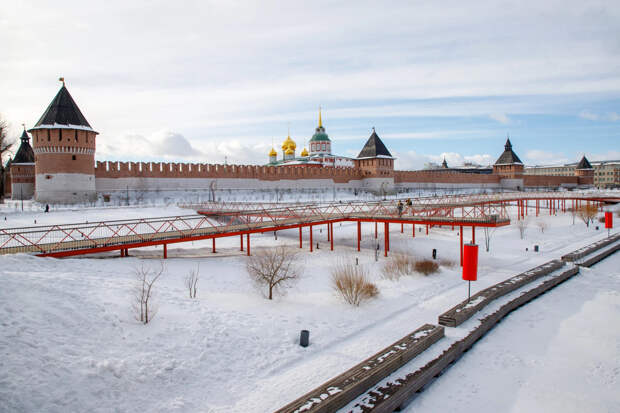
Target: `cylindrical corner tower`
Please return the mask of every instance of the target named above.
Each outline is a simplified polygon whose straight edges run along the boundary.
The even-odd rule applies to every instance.
[[[63,80],[63,85],[35,126],[31,129],[35,159],[35,199],[40,202],[53,203],[77,203],[94,201],[97,197],[95,183],[95,163],[96,133],[90,126],[66,88]]]

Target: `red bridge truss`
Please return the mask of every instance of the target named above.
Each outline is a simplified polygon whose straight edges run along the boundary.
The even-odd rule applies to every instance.
[[[398,201],[313,203],[306,204],[240,203],[229,202],[182,206],[196,210],[199,214],[134,220],[120,220],[85,223],[0,229],[0,254],[21,253],[30,253],[42,256],[62,257],[108,251],[120,250],[121,256],[127,255],[129,249],[157,245],[163,245],[163,257],[167,257],[167,244],[212,239],[214,253],[216,238],[235,236],[240,236],[240,250],[244,252],[244,235],[246,240],[245,252],[250,255],[250,234],[298,228],[300,249],[303,245],[303,227],[309,227],[308,236],[310,251],[313,251],[313,226],[326,225],[330,247],[333,251],[333,224],[339,222],[357,222],[357,248],[360,249],[361,222],[375,222],[375,239],[379,222],[384,226],[384,253],[386,257],[389,250],[389,224],[401,224],[401,233],[406,223],[412,225],[412,236],[415,236],[415,225],[426,225],[426,233],[433,226],[460,227],[460,244],[463,244],[463,227],[471,227],[475,243],[475,227],[495,227],[509,225],[510,221],[507,206],[516,204],[519,220],[534,208],[538,216],[541,208],[548,208],[550,214],[557,210],[566,211],[566,201],[570,202],[569,207],[576,207],[585,202],[602,207],[603,203],[620,202],[620,194],[597,192],[580,193],[574,192],[530,193],[519,192],[487,195],[454,195],[411,199],[411,205],[402,199],[402,208],[398,208]]]

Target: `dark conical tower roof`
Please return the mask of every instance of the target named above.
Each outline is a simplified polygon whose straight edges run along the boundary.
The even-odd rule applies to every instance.
[[[576,169],[593,169],[592,165],[590,163],[584,155],[576,167]]]
[[[382,141],[378,136],[373,127],[373,131],[360,153],[359,152],[358,158],[368,158],[381,156],[392,157],[392,156]]]
[[[512,149],[512,145],[508,137],[505,146],[505,150],[498,159],[495,163],[495,165],[508,164],[516,164],[514,163],[522,164],[522,162]]]
[[[93,130],[68,91],[63,82],[63,85],[42,116],[31,130],[47,128],[57,128],[80,129],[93,131]]]
[[[12,159],[12,163],[34,163],[35,159],[33,150],[29,143],[29,137],[25,129],[24,130],[21,137],[21,142],[20,146],[17,151],[13,160]]]

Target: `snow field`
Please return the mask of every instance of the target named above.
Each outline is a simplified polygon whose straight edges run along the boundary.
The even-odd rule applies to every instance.
[[[304,228],[304,243],[299,258],[305,269],[302,279],[284,296],[269,302],[252,285],[246,273],[244,252],[239,252],[239,237],[217,239],[217,255],[210,252],[211,240],[170,246],[165,274],[156,287],[157,316],[147,327],[136,322],[130,310],[134,268],[143,265],[158,267],[162,247],[130,250],[131,257],[118,259],[118,252],[105,258],[51,259],[20,255],[0,256],[0,411],[152,411],[259,412],[275,410],[427,322],[435,323],[439,314],[467,296],[467,284],[460,279],[457,228],[433,228],[427,237],[423,229],[412,239],[410,225],[400,234],[400,225],[391,225],[390,243],[392,251],[405,250],[422,257],[430,257],[432,248],[438,248],[438,257],[454,260],[457,266],[426,277],[421,275],[407,276],[396,282],[381,279],[380,268],[385,259],[374,262],[374,224],[363,224],[363,252],[356,252],[355,224],[335,224],[334,252],[329,251],[326,228],[315,227],[314,238],[321,249],[308,253],[308,230]],[[472,284],[472,293],[607,235],[578,221],[572,226],[570,215],[540,215],[550,226],[544,233],[531,224],[523,241],[514,225],[497,229],[492,236],[491,254],[484,252],[482,230],[475,235],[481,247],[479,281]],[[372,278],[381,291],[379,297],[355,309],[341,302],[330,287],[330,266],[342,260],[356,259],[371,269]],[[175,207],[159,208],[117,208],[16,214],[10,215],[11,226],[30,225],[30,219],[45,224],[175,215],[192,213]],[[272,233],[252,236],[252,251],[284,243],[298,248],[298,229],[278,232],[277,242]],[[197,300],[190,300],[183,286],[183,277],[200,263],[200,277]],[[297,345],[301,328],[310,330],[310,347],[304,349]],[[533,244],[541,245],[541,253],[532,253]],[[379,242],[383,249],[382,228],[379,224]],[[466,228],[464,238],[468,240],[471,232]]]

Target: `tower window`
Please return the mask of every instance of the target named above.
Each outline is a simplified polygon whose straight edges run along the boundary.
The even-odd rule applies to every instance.
[[[75,130],[75,142],[78,142],[78,132],[79,131]]]
[[[47,131],[47,137],[48,143],[51,139],[51,134],[49,128]]]
[[[72,155],[72,160],[76,160],[76,155]]]
[[[59,129],[59,142],[62,141],[62,129]]]

